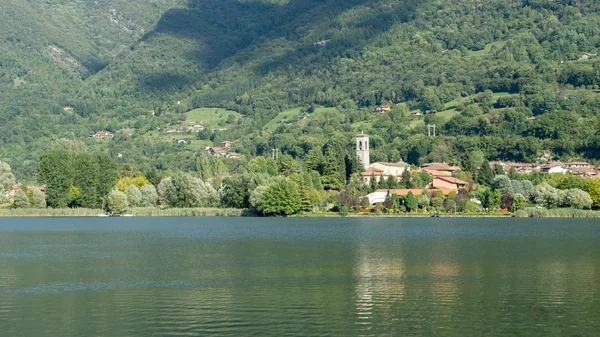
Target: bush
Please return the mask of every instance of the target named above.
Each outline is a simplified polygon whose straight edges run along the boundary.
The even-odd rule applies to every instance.
[[[115,213],[123,213],[127,209],[128,205],[127,195],[117,189],[113,189],[110,193],[108,197],[107,204],[108,210]]]
[[[529,217],[529,213],[527,211],[523,210],[518,210],[514,213],[514,217],[523,218]]]

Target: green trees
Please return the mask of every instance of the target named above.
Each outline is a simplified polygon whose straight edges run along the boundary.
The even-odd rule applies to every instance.
[[[494,177],[494,172],[493,172],[488,160],[484,160],[481,165],[479,171],[477,175],[477,183],[486,186],[490,186]]]
[[[58,208],[71,207],[78,207],[97,208],[101,207],[108,193],[118,179],[117,165],[111,158],[103,154],[92,154],[72,149],[65,149],[64,145],[59,145],[53,149],[44,153],[38,163],[38,182],[47,185],[46,193],[49,206]]]
[[[600,207],[600,179],[596,179],[589,187],[588,191],[592,200],[594,208],[595,207]]]
[[[512,196],[515,192],[511,180],[505,175],[499,175],[494,178],[494,179],[491,185],[493,190],[497,190],[500,191],[501,195],[508,195]]]
[[[173,187],[169,202],[169,206],[174,207],[209,207],[217,205],[218,201],[218,196],[216,191],[210,184],[190,175],[186,173],[177,173],[171,179],[171,183]]]
[[[527,203],[527,199],[523,195],[519,193],[515,193],[514,198],[514,209],[515,211],[524,209]]]
[[[409,170],[407,169],[405,169],[402,173],[401,177],[400,186],[403,188],[411,188],[415,187],[413,185],[411,174]]]
[[[346,178],[346,169],[344,159],[344,151],[334,146],[329,146],[325,155],[323,167],[323,174],[321,179],[323,187],[327,190],[340,190],[345,186]]]
[[[535,187],[534,196],[537,203],[542,205],[547,208],[555,208],[560,206],[563,202],[563,195],[561,191],[555,188],[545,182]]]
[[[171,178],[163,178],[160,182],[158,186],[157,191],[159,197],[159,201],[161,205],[166,206],[172,205],[176,203],[175,189]]]
[[[114,213],[119,214],[125,212],[129,205],[128,204],[127,195],[124,193],[114,188],[109,194],[107,198],[107,210]]]
[[[158,202],[159,198],[156,188],[152,185],[145,185],[140,189],[141,195],[141,205],[139,206],[146,207],[156,207]]]
[[[26,193],[23,189],[18,189],[15,194],[14,201],[14,205],[12,205],[16,208],[31,208],[31,205],[28,197]]]
[[[412,212],[412,211],[417,209],[418,207],[418,201],[411,191],[410,190],[404,201],[404,204],[407,209],[408,210]]]
[[[565,204],[570,207],[578,209],[588,209],[592,207],[593,201],[588,193],[579,189],[570,189],[565,191]]]
[[[301,206],[300,201],[300,193],[297,185],[289,179],[283,179],[282,181],[274,184],[267,188],[262,199],[262,210],[265,214],[280,215],[290,215],[299,211]]]
[[[8,201],[8,193],[11,188],[16,184],[15,176],[12,172],[10,165],[4,162],[0,161],[0,203]]]
[[[204,181],[208,181],[208,180],[212,175],[211,169],[207,156],[204,152],[200,152],[197,157],[196,160],[196,168],[197,174],[200,179]]]
[[[31,201],[31,208],[42,209],[46,208],[47,204],[46,202],[46,198],[44,193],[38,190],[34,190],[33,192],[32,190]]]
[[[63,208],[68,206],[72,199],[70,189],[73,184],[73,161],[74,153],[64,150],[56,149],[45,153],[41,156],[37,166],[38,176],[38,182],[47,185],[46,193],[49,206],[57,208]]]
[[[141,192],[140,191],[137,187],[133,185],[129,185],[125,191],[125,193],[127,196],[128,203],[130,207],[138,207],[142,206],[142,201],[143,197]]]

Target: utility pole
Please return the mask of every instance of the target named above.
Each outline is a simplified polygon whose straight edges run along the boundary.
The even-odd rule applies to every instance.
[[[436,125],[429,124],[427,125],[428,129],[428,135],[429,137],[434,136],[435,138],[436,134]]]

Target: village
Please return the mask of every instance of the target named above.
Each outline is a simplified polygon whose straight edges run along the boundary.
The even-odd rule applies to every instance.
[[[452,192],[456,193],[461,189],[474,190],[478,188],[477,184],[467,182],[455,177],[461,169],[459,166],[436,162],[422,164],[417,168],[411,170],[411,165],[402,161],[396,163],[382,162],[370,163],[369,144],[369,135],[359,133],[356,137],[356,151],[358,159],[364,170],[361,174],[363,184],[370,185],[373,180],[378,183],[392,179],[400,183],[404,171],[411,171],[411,174],[423,172],[430,176],[431,181],[426,188],[400,189],[378,189],[367,196],[371,205],[384,202],[390,192],[404,198],[410,193],[417,196],[425,192],[431,193],[441,192],[446,197]],[[537,172],[547,174],[566,174],[591,178],[600,178],[600,167],[596,168],[589,163],[581,161],[564,163],[556,161],[550,161],[544,164],[536,163],[514,163],[498,161],[492,161],[490,167],[501,167],[504,172],[514,172],[518,174],[529,174]]]

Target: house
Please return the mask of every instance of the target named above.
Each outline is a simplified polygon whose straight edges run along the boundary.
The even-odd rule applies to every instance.
[[[400,182],[402,174],[405,170],[409,170],[409,164],[408,164],[401,161],[397,163],[377,162],[369,165],[366,171],[362,173],[363,181],[366,185],[371,183],[371,178],[375,177],[376,181],[378,182],[392,178]]]
[[[452,177],[435,177],[432,182],[431,186],[434,188],[447,189],[457,191],[458,189],[465,188],[467,187],[468,183],[459,179]]]
[[[235,143],[231,141],[226,140],[226,141],[221,142],[221,147],[222,147],[227,149],[232,148]]]
[[[378,162],[374,163],[369,166],[370,167],[380,170],[386,174],[392,176],[401,176],[402,174],[405,170],[409,170],[409,164],[406,163],[402,161],[396,163],[382,162]]]
[[[380,106],[375,109],[375,112],[380,113],[387,113],[391,111],[391,110],[390,106],[384,105]]]
[[[431,176],[434,177],[439,177],[444,176],[449,177],[447,176],[452,176],[452,173],[448,171],[440,171],[432,169],[424,168],[426,169],[421,169],[421,171],[425,172]]]
[[[596,54],[589,53],[585,53],[576,61],[578,62],[582,62],[580,61],[586,60],[594,56],[596,56]]]
[[[420,167],[423,171],[430,170],[441,172],[446,175],[450,175],[451,176],[454,172],[462,170],[457,166],[451,166],[446,163],[442,163],[434,162],[430,163],[422,164]]]
[[[205,146],[203,148],[206,153],[219,157],[224,156],[226,153],[221,147]]]
[[[595,169],[591,168],[573,168],[575,169],[570,169],[570,172],[572,175],[589,177],[593,177],[598,175],[598,173]]]
[[[490,162],[490,165],[492,168],[496,165],[500,165],[503,169],[504,171],[508,173],[511,169],[514,169],[516,173],[531,173],[539,170],[538,166],[536,164],[530,163],[507,163],[499,161],[497,162]]]
[[[14,202],[14,198],[16,194],[16,193],[22,186],[22,184],[17,184],[12,186],[10,190],[8,191],[8,195],[10,202]],[[45,192],[47,186],[45,185],[41,185],[43,186],[27,186],[27,190],[30,192],[36,191]]]
[[[536,117],[534,116],[529,117],[527,119],[528,121],[532,121],[536,120]]]
[[[90,135],[90,138],[103,139],[112,139],[114,136],[115,135],[111,133],[106,131],[99,131],[92,135]]]
[[[228,152],[226,155],[227,158],[235,159],[239,159],[241,157],[240,153],[232,152]]]
[[[371,183],[371,179],[375,179],[375,181],[379,183],[379,182],[383,180],[387,180],[390,176],[386,174],[382,171],[384,170],[377,169],[370,167],[365,171],[361,173],[363,179],[363,183],[367,185]]]
[[[326,46],[327,42],[328,41],[322,40],[315,42],[314,45],[322,46]]]
[[[411,117],[417,117],[422,115],[423,114],[419,111],[414,111],[410,113]]]
[[[178,144],[184,143],[182,144],[187,144],[187,141],[183,139],[179,139],[178,142],[177,140]],[[191,144],[191,141],[190,142]]]
[[[590,164],[586,162],[570,162],[566,164],[566,166],[567,168],[572,170],[573,169],[579,169],[583,168],[590,169],[594,167]]]
[[[564,174],[568,171],[564,164],[559,162],[552,162],[543,165],[539,168],[542,173],[546,173],[550,174],[555,173],[560,173]]]

